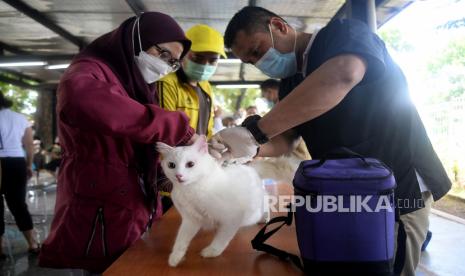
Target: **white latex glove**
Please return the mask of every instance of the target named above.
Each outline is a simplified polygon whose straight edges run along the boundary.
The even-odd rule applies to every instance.
[[[220,161],[221,159],[221,161],[225,159],[223,156],[228,150],[228,148],[223,144],[219,142],[213,137],[209,140],[208,145],[208,149],[211,156]]]
[[[222,130],[213,136],[211,140],[211,147],[210,154],[218,159],[227,160],[232,159],[251,160],[257,153],[259,145],[256,141],[251,133],[244,127],[235,127],[231,128],[227,128]],[[215,150],[220,148],[219,144],[224,145],[227,149],[227,151]],[[221,156],[221,158],[218,158],[218,152]]]

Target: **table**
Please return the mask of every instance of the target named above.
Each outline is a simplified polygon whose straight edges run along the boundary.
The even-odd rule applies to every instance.
[[[151,275],[279,275],[304,275],[301,271],[291,263],[265,253],[255,251],[251,246],[250,241],[262,227],[262,224],[241,228],[223,254],[215,258],[204,258],[200,256],[200,251],[209,244],[213,237],[214,232],[200,231],[192,241],[186,255],[186,259],[175,268],[168,267],[168,257],[171,251],[181,219],[175,208],[171,208],[160,220],[154,222],[151,230],[146,233],[105,271],[103,275],[130,275],[134,276]],[[299,254],[294,225],[290,226],[285,226],[266,242],[294,254]],[[278,194],[289,195],[293,192],[290,185],[281,183],[277,185]],[[281,213],[276,213],[271,216],[284,215]]]

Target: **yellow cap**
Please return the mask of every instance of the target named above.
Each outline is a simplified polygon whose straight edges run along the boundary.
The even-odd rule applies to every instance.
[[[221,55],[225,58],[227,58],[224,49],[224,43],[223,36],[216,30],[206,25],[202,24],[198,24],[190,28],[186,33],[186,37],[192,42],[190,50],[196,52],[213,52],[217,53]]]

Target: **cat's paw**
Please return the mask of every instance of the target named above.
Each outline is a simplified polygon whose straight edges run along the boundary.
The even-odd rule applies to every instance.
[[[185,253],[179,252],[172,252],[169,257],[168,264],[169,262],[169,266],[174,267],[175,267],[184,259]]]
[[[214,247],[210,246],[209,246],[205,248],[201,251],[201,256],[205,258],[211,258],[219,256],[223,251],[222,249],[218,249]]]

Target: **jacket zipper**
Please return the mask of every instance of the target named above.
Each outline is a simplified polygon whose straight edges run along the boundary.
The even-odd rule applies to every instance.
[[[99,211],[99,216],[101,227],[101,232],[102,248],[104,257],[106,257],[106,247],[105,230],[105,224],[104,217],[103,208],[100,208]]]
[[[92,230],[91,236],[87,244],[86,250],[86,254],[84,255],[88,256],[90,252],[91,246],[95,237],[96,229],[97,229],[97,225],[100,224],[101,228],[102,249],[104,257],[106,257],[106,252],[105,231],[105,226],[103,212],[103,207],[99,207],[99,208],[95,217],[93,225]]]

